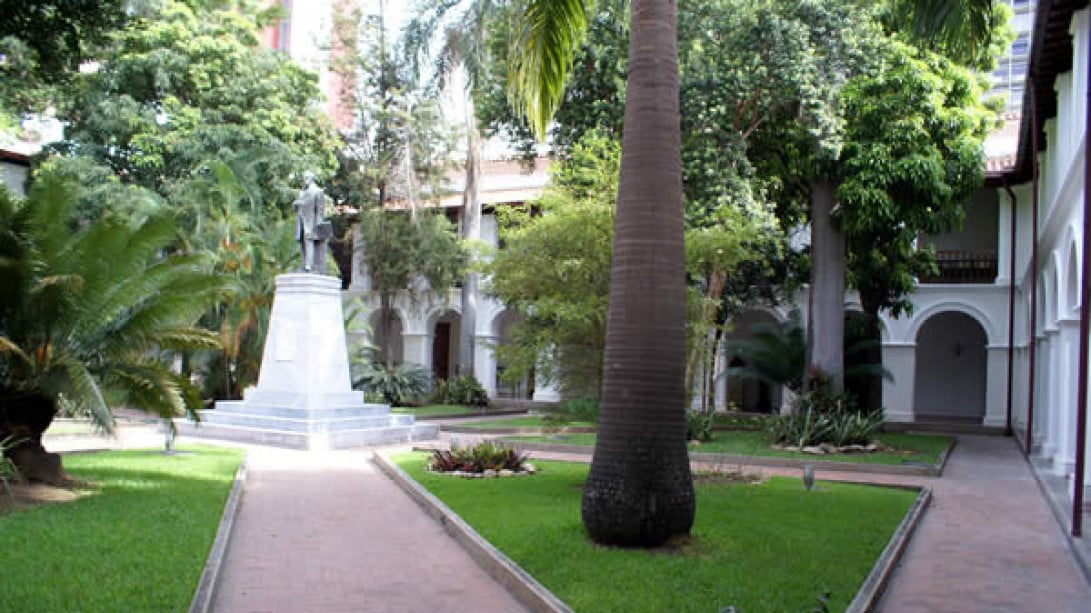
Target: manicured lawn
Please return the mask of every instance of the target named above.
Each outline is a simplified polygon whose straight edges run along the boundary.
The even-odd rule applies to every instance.
[[[166,456],[154,451],[128,451],[65,455],[65,468],[73,477],[94,483],[96,487],[87,497],[70,503],[39,506],[0,515],[0,611],[39,612],[183,612],[188,609],[213,540],[242,452],[208,447],[184,448],[191,453]]]
[[[580,518],[581,486],[586,479],[588,465],[535,461],[541,472],[530,479],[465,480],[425,473],[423,454],[404,454],[393,459],[495,545],[576,611],[600,613],[646,611],[713,613],[731,605],[740,613],[812,611],[821,593],[831,591],[829,611],[844,610],[917,495],[910,491],[821,482],[819,490],[807,493],[796,479],[774,479],[761,485],[698,481],[697,514],[691,543],[673,553],[602,548],[587,540]]]
[[[716,453],[828,461],[896,465],[907,463],[934,464],[951,440],[949,436],[899,433],[885,433],[878,436],[878,440],[893,451],[858,454],[843,454],[820,456],[770,448],[764,433],[745,431],[714,432],[714,440],[710,442],[689,444],[692,453]],[[594,446],[595,434],[573,433],[559,437],[539,436],[528,436],[508,437],[508,440]]]
[[[411,414],[417,417],[441,417],[453,415],[476,414],[488,414],[490,411],[489,407],[474,407],[459,405],[427,405],[420,407],[397,407],[392,409],[392,412],[399,413]]]
[[[543,420],[543,416],[517,416],[510,418],[506,418],[483,421],[468,422],[464,424],[460,424],[461,427],[472,428],[544,428]],[[594,427],[598,425],[593,422],[574,421],[565,424],[565,427]]]

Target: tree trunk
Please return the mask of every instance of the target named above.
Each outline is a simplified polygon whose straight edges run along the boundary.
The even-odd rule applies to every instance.
[[[582,518],[592,540],[609,545],[652,547],[689,532],[695,515],[695,500],[686,442],[685,403],[685,315],[683,225],[675,1],[669,0],[633,0],[629,71],[604,362],[604,375],[599,432],[589,476],[583,492]]]
[[[468,141],[465,188],[463,198],[462,224],[461,233],[463,238],[468,241],[480,240],[482,209],[480,197],[481,155],[481,138],[476,119],[474,107],[471,99],[467,113]],[[461,307],[458,372],[462,375],[474,376],[478,289],[479,285],[479,273],[472,270],[467,272],[461,290]]]
[[[811,317],[809,323],[811,343],[811,351],[808,364],[828,376],[834,389],[840,390],[843,385],[844,290],[845,260],[845,238],[832,216],[833,200],[833,185],[828,182],[818,182],[813,187],[811,203],[812,209]]]
[[[6,454],[18,468],[22,479],[55,484],[64,482],[67,478],[62,469],[61,457],[57,454],[47,452],[42,445],[42,436],[52,422],[56,414],[56,405],[55,401],[41,394],[10,395],[5,393],[0,401],[4,404],[0,410],[0,441],[11,438],[11,447]]]
[[[380,318],[381,350],[385,368],[389,371],[393,370],[392,337],[392,296],[387,292],[380,293]]]

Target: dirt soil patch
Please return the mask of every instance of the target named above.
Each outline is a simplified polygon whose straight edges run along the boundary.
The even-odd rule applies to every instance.
[[[77,481],[72,481],[62,485],[52,485],[37,483],[23,483],[15,482],[9,483],[11,495],[0,484],[0,515],[15,510],[24,509],[45,504],[59,504],[73,502],[93,493],[93,487],[86,483]]]

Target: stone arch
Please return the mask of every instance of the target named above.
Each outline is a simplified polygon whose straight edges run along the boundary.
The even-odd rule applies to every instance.
[[[1076,312],[1080,306],[1080,263],[1077,243],[1074,238],[1068,245],[1064,278],[1064,292],[1063,297],[1064,315],[1069,317],[1076,316]]]
[[[447,379],[458,374],[458,368],[461,315],[458,309],[451,305],[445,305],[431,311],[426,318],[427,325],[426,348],[428,352],[426,365],[430,366],[430,370],[434,379]]]
[[[507,382],[501,379],[507,367],[494,349],[493,356],[496,366],[494,387],[497,397],[530,399],[533,394],[533,371],[519,382],[513,383]],[[497,312],[490,323],[490,332],[494,339],[496,347],[503,346],[511,343],[512,333],[512,327],[523,319],[521,314],[511,309],[504,309]]]
[[[723,363],[724,370],[722,394],[725,402],[732,404],[741,411],[763,413],[778,412],[782,401],[782,389],[764,381],[731,373],[730,369],[747,366],[744,357],[732,350],[732,342],[750,340],[760,324],[781,324],[785,321],[775,310],[762,307],[756,307],[744,311],[731,319],[724,340],[725,353]]]
[[[988,337],[986,329],[981,322],[964,311],[951,309],[934,312],[923,319],[915,334],[916,346],[916,359],[913,408],[917,421],[951,421],[967,423],[982,423],[985,415],[987,386],[987,353]]]
[[[944,301],[929,306],[915,313],[907,338],[910,342],[918,337],[922,326],[934,315],[945,312],[956,312],[964,314],[974,320],[985,331],[987,344],[997,344],[1002,342],[1006,343],[1006,336],[1000,335],[996,326],[992,320],[983,310],[972,304],[955,301]]]

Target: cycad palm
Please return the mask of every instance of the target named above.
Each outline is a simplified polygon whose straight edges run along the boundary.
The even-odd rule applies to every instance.
[[[24,441],[11,452],[27,478],[54,480],[61,478],[58,459],[42,449],[41,435],[55,417],[60,397],[87,413],[107,432],[114,426],[109,406],[128,406],[167,417],[199,409],[202,400],[189,379],[171,369],[170,351],[217,346],[216,336],[192,325],[223,285],[195,256],[162,256],[177,235],[173,221],[160,214],[135,223],[107,214],[97,221],[77,227],[74,213],[79,188],[47,173],[37,181],[26,201],[20,204],[6,195],[0,198],[0,281],[4,298],[0,306],[0,439],[12,435]]]

